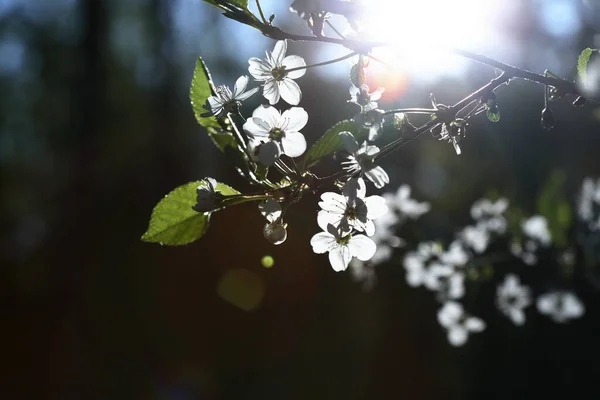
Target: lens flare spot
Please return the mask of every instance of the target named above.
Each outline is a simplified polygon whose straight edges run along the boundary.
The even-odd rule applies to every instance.
[[[234,269],[226,272],[221,278],[217,287],[217,294],[225,301],[236,307],[248,312],[252,312],[259,307],[265,293],[265,284],[261,277],[251,271],[244,269]]]
[[[269,268],[273,267],[274,263],[274,259],[273,257],[269,255],[262,256],[261,263],[264,268]]]

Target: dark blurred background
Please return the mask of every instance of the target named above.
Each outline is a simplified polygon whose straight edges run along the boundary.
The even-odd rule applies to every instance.
[[[586,306],[586,316],[569,324],[557,325],[529,309],[526,327],[516,328],[493,308],[494,284],[483,285],[470,299],[469,309],[489,323],[486,332],[473,336],[464,348],[451,348],[436,320],[437,305],[432,295],[406,286],[400,257],[378,268],[378,285],[368,293],[347,274],[333,272],[326,257],[313,254],[308,241],[318,229],[315,218],[317,198],[308,196],[288,214],[289,238],[276,249],[261,237],[263,221],[252,203],[213,215],[211,228],[200,242],[174,249],[140,242],[153,206],[174,187],[209,175],[243,190],[249,189],[196,123],[187,96],[196,57],[204,57],[217,84],[232,84],[239,75],[247,73],[247,59],[272,49],[273,42],[257,32],[220,16],[218,10],[198,0],[0,0],[0,289],[1,301],[0,352],[0,396],[9,399],[448,399],[568,397],[596,399],[600,396],[598,291],[578,273],[571,282],[557,282],[551,266],[539,265],[526,271],[537,291],[560,285],[576,290]],[[433,212],[401,232],[412,247],[422,239],[450,239],[455,228],[466,224],[471,203],[491,190],[507,196],[531,213],[543,181],[556,169],[564,170],[573,200],[584,176],[600,176],[600,126],[598,109],[590,105],[576,110],[565,100],[554,105],[558,127],[549,133],[539,126],[543,87],[517,81],[498,93],[502,121],[493,125],[482,118],[475,123],[458,158],[451,146],[426,136],[383,161],[392,178],[392,190],[402,182],[412,185],[416,198],[432,202]],[[476,50],[539,73],[547,68],[568,78],[574,77],[577,55],[583,47],[599,47],[600,3],[589,0],[499,1],[495,30]],[[424,75],[410,70],[371,77],[369,83],[388,86],[382,107],[426,107],[432,91],[441,103],[452,104],[495,76],[492,70],[466,62],[459,67]],[[354,115],[348,100],[347,64],[309,72],[299,80],[310,119],[304,132],[310,144],[334,122]],[[307,32],[303,22],[287,11],[290,1],[263,1],[267,14],[277,13],[276,24],[297,32]],[[340,54],[338,49],[290,43],[290,51],[313,63]],[[268,269],[260,265],[263,255],[274,256],[275,265]],[[247,114],[262,100],[256,95],[244,108]]]

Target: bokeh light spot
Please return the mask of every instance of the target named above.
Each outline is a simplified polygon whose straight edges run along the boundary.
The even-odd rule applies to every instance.
[[[273,257],[269,255],[262,256],[261,263],[264,268],[269,268],[273,267],[274,263],[274,259]]]
[[[217,287],[217,293],[222,299],[236,307],[248,312],[254,311],[261,304],[265,291],[265,285],[261,277],[253,272],[246,269],[234,269],[226,272],[221,278]]]

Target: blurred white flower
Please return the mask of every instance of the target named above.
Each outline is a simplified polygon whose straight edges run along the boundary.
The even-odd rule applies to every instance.
[[[538,297],[537,302],[537,309],[542,314],[547,315],[557,323],[563,323],[567,322],[571,319],[579,318],[584,315],[585,311],[584,305],[573,292],[561,291],[557,291],[544,294]]]
[[[259,212],[268,220],[263,229],[263,234],[266,239],[273,244],[278,245],[284,242],[287,237],[287,225],[283,223],[282,217],[282,209],[278,202],[274,199],[268,199],[259,203]]]
[[[536,240],[544,246],[549,246],[552,241],[551,234],[549,230],[547,221],[545,217],[539,215],[535,215],[521,223],[521,227],[524,233],[529,237]]]
[[[329,223],[343,232],[349,232],[353,228],[359,231],[364,232],[371,237],[375,232],[375,227],[373,220],[385,214],[388,210],[384,198],[376,195],[365,197],[364,182],[361,178],[349,179],[343,190],[343,194],[339,194],[332,192],[326,192],[321,195],[322,201],[318,203],[322,209],[318,216],[324,218]]]
[[[327,221],[327,218],[317,217],[318,223],[324,232],[317,233],[312,237],[310,242],[314,252],[318,254],[329,253],[329,260],[332,267],[336,272],[345,270],[353,257],[355,257],[362,261],[367,261],[372,257],[376,250],[376,245],[371,239],[364,235],[343,234],[335,227]]]
[[[197,197],[196,198],[196,203],[193,207],[194,210],[201,213],[213,211],[216,206],[216,191],[215,191],[217,184],[216,179],[208,177],[202,180],[200,184],[196,190]]]
[[[349,269],[352,277],[354,281],[362,283],[362,286],[365,291],[368,291],[374,288],[377,282],[377,276],[375,272],[374,264],[369,262],[365,262],[361,261],[354,257],[349,264]],[[379,246],[377,246],[378,250],[379,252]]]
[[[459,233],[459,237],[463,240],[465,244],[471,248],[477,253],[483,253],[487,249],[490,239],[488,231],[484,228],[479,226],[467,226]]]
[[[252,117],[247,120],[243,126],[244,131],[248,134],[251,142],[250,147],[258,150],[258,158],[260,162],[266,165],[271,165],[283,154],[292,157],[297,157],[303,154],[306,149],[306,141],[302,133],[299,132],[306,124],[308,120],[308,115],[304,109],[300,107],[293,107],[285,111],[281,114],[278,110],[271,106],[261,105],[253,112]]]
[[[438,323],[447,330],[448,341],[454,346],[461,346],[466,343],[470,332],[471,333],[482,332],[486,327],[485,322],[478,318],[467,315],[464,310],[462,304],[452,301],[447,301],[437,313]]]
[[[255,57],[249,59],[249,71],[256,81],[263,81],[263,96],[268,100],[271,105],[275,105],[281,98],[291,105],[298,105],[301,99],[301,91],[298,85],[294,80],[303,76],[307,72],[305,68],[306,64],[303,58],[299,56],[291,55],[286,57],[287,47],[287,40],[281,40],[276,43],[272,53],[267,52],[265,61]]]
[[[386,200],[388,205],[391,209],[399,212],[400,214],[412,219],[416,219],[430,211],[430,204],[426,202],[419,202],[410,197],[411,191],[410,186],[404,184],[400,186],[395,194],[387,193],[383,195]]]
[[[210,96],[207,101],[211,109],[209,113],[202,115],[213,115],[219,118],[223,118],[230,112],[235,111],[236,108],[241,106],[241,102],[247,99],[257,92],[259,88],[254,88],[250,90],[246,91],[249,78],[245,75],[238,78],[235,83],[233,93],[227,86],[221,85],[216,88],[215,96]]]
[[[460,242],[461,241],[455,241],[450,244],[447,251],[438,256],[443,263],[459,267],[465,265],[469,260],[469,254],[465,250]]]
[[[448,298],[456,300],[462,298],[465,294],[465,274],[461,272],[454,272],[449,278],[446,285],[447,285],[446,289]]]
[[[373,159],[379,152],[379,147],[368,145],[367,141],[360,146],[354,137],[350,132],[345,131],[338,134],[346,151],[350,153],[347,161],[342,162],[343,168],[352,174],[358,171],[374,184],[376,188],[382,188],[385,184],[389,183],[389,177],[383,168],[374,164]]]
[[[471,215],[473,219],[477,221],[478,227],[486,229],[486,230],[500,234],[504,234],[507,227],[507,222],[503,215],[508,207],[508,200],[504,198],[501,198],[494,202],[493,202],[488,199],[480,199],[473,204],[471,208]]]
[[[380,135],[380,131],[383,125],[384,119],[384,112],[378,109],[374,109],[361,113],[355,116],[354,120],[358,125],[363,127],[369,130],[368,141],[373,141],[377,139]]]
[[[385,89],[381,87],[377,88],[373,93],[369,93],[369,87],[365,84],[359,88],[353,85],[350,88],[351,100],[347,101],[350,103],[356,104],[360,106],[362,112],[367,112],[378,108],[377,102],[381,97]]]
[[[497,287],[496,298],[496,303],[499,310],[512,320],[515,325],[523,325],[525,321],[525,314],[523,310],[531,304],[531,291],[529,287],[520,284],[519,277],[513,274],[508,274],[502,284]]]
[[[600,229],[600,179],[595,182],[591,177],[584,179],[579,197],[578,206],[578,215],[581,220],[588,223],[587,224],[590,230],[595,231]]]

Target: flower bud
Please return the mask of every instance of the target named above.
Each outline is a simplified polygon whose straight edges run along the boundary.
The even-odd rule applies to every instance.
[[[287,233],[286,226],[281,220],[277,220],[277,221],[270,223],[265,224],[263,231],[264,237],[271,243],[275,245],[282,244],[287,238]]]
[[[541,119],[541,123],[543,128],[549,130],[553,129],[556,123],[555,120],[552,110],[549,108],[544,108],[542,112]]]

